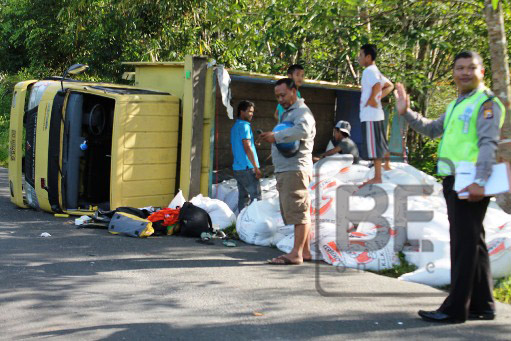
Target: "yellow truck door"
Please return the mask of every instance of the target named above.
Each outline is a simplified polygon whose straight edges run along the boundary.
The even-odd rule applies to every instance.
[[[114,209],[121,206],[138,207],[138,208],[147,206],[166,207],[175,194],[176,174],[178,150],[179,110],[179,98],[171,95],[126,95],[117,101],[115,110],[112,141],[111,192],[110,208]]]

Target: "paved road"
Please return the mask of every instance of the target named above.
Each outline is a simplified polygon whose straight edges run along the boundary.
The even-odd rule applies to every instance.
[[[400,339],[466,339],[485,340],[511,338],[511,306],[498,304],[498,319],[488,322],[473,321],[460,325],[436,325],[421,321],[416,314],[417,309],[435,309],[446,294],[433,288],[354,270],[338,271],[330,266],[309,264],[291,267],[265,265],[265,259],[279,254],[278,250],[241,244],[235,248],[227,248],[221,245],[207,246],[179,237],[164,237],[141,239],[110,235],[103,229],[75,229],[71,219],[56,218],[46,213],[18,209],[10,203],[6,169],[0,170],[0,339],[105,340],[230,339],[234,340],[371,339],[381,340]],[[38,237],[43,232],[51,233],[51,238]]]

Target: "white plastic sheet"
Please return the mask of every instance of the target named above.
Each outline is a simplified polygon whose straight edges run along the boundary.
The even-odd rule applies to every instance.
[[[399,263],[396,251],[403,251],[407,261],[418,266],[417,271],[399,277],[403,280],[438,286],[448,284],[450,280],[450,264],[449,223],[447,217],[447,211],[440,184],[434,178],[406,164],[392,163],[392,170],[383,172],[383,184],[377,185],[385,194],[388,200],[388,207],[382,215],[390,225],[390,236],[386,245],[378,250],[370,251],[345,252],[340,249],[336,234],[336,220],[343,217],[336,214],[337,200],[336,192],[339,185],[348,184],[358,184],[372,177],[375,171],[363,165],[354,165],[346,158],[333,157],[327,158],[321,166],[315,165],[313,179],[308,190],[312,201],[311,210],[313,237],[311,241],[311,250],[319,250],[313,255],[313,259],[322,259],[331,265],[372,270],[380,270],[392,267]],[[237,229],[241,239],[250,244],[269,246],[275,245],[282,251],[287,253],[292,249],[294,240],[294,226],[284,226],[279,210],[278,194],[274,188],[275,196],[252,204],[241,212],[237,221]],[[484,222],[493,278],[511,275],[511,216],[490,204]],[[394,192],[398,185],[432,185],[432,194],[423,193],[407,198],[407,211],[428,211],[432,213],[432,220],[425,222],[408,222],[405,236],[402,229],[396,229],[394,215],[395,201]],[[377,230],[382,227],[367,222],[363,222],[356,226],[349,224],[349,240],[353,243],[365,243],[373,239]],[[369,196],[351,196],[349,205],[352,210],[370,211],[374,206],[376,200]],[[404,237],[409,245],[403,250]]]
[[[210,216],[212,221],[213,227],[216,227],[222,230],[236,223],[236,216],[228,206],[227,204],[220,200],[216,199],[212,199],[207,197],[203,197],[201,193],[190,200],[191,203],[205,210]]]

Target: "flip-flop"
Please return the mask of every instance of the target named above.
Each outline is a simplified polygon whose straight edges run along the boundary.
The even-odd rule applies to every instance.
[[[282,256],[274,257],[276,258],[267,260],[268,264],[275,265],[300,265],[303,263],[297,263],[293,262],[283,255]],[[283,262],[275,261],[274,260],[274,259],[277,260],[281,259],[282,261]]]

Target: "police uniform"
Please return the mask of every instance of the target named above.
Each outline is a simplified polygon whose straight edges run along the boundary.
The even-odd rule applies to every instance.
[[[443,185],[443,193],[446,200],[448,217],[450,225],[451,285],[448,296],[438,310],[459,322],[465,321],[470,314],[489,313],[496,311],[492,293],[493,287],[488,253],[485,241],[483,222],[489,201],[488,196],[477,203],[459,199],[454,187],[454,170],[457,164],[463,160],[476,164],[476,183],[482,187],[491,173],[491,169],[494,164],[500,130],[504,121],[505,109],[501,102],[485,87],[481,85],[468,94],[461,95],[450,103],[445,113],[437,120],[429,120],[410,110],[405,113],[404,117],[413,129],[432,138],[442,136],[438,151],[438,174],[444,176]]]

